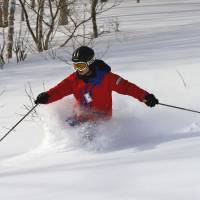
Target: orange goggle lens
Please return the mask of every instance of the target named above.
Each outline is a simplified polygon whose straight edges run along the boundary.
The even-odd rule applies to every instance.
[[[77,63],[73,63],[74,69],[80,71],[82,71],[86,69],[87,67],[87,63],[83,62],[79,62]]]

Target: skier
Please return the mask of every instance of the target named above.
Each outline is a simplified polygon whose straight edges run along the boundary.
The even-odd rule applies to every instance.
[[[152,107],[159,103],[158,99],[155,96],[140,88],[136,85],[124,79],[120,76],[111,72],[111,68],[104,61],[96,59],[94,51],[92,48],[85,46],[81,46],[74,51],[72,55],[73,66],[76,71],[70,75],[62,81],[57,85],[49,90],[45,92],[40,93],[35,100],[35,104],[48,104],[56,101],[61,99],[66,96],[73,94],[75,98],[74,112],[74,116],[70,121],[70,125],[76,125],[88,121],[94,121],[110,119],[112,115],[112,91],[125,95],[131,96],[146,104],[147,106]]]

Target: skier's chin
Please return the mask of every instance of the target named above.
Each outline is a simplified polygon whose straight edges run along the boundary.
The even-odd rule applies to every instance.
[[[78,71],[78,74],[82,76],[87,75],[85,76],[90,75],[90,71],[88,67],[86,70],[82,71]]]

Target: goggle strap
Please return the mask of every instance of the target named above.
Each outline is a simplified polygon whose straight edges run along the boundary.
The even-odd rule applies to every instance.
[[[94,57],[90,60],[86,62],[88,66],[92,64],[95,60],[95,56],[92,56]]]

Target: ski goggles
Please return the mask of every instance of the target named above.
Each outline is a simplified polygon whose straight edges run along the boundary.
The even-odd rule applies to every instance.
[[[95,57],[92,58],[92,59],[86,62],[75,62],[74,61],[73,66],[76,71],[78,70],[79,71],[83,71],[90,65],[95,61]]]
[[[85,62],[75,62],[77,63],[73,63],[73,66],[76,71],[78,70],[79,71],[84,71],[88,66],[89,65]]]

